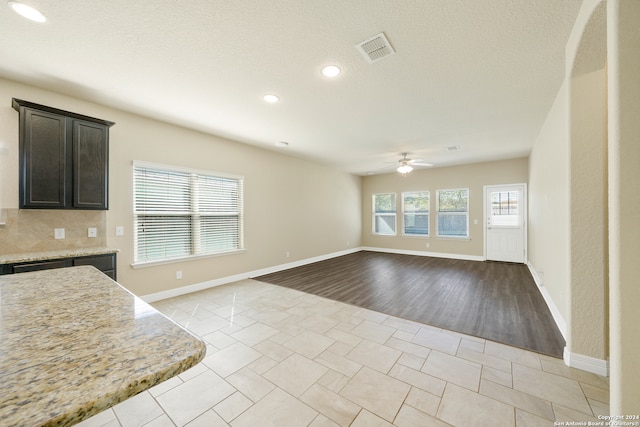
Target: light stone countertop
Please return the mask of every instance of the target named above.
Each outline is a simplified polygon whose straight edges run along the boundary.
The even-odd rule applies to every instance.
[[[0,276],[0,426],[61,426],[72,425],[178,374],[197,364],[204,356],[206,351],[204,343],[92,266],[83,266]]]
[[[40,261],[63,258],[70,258],[84,256],[100,255],[119,252],[117,249],[102,247],[91,247],[89,248],[82,248],[58,250],[41,252],[30,252],[0,255],[0,264],[10,264],[22,262]]]

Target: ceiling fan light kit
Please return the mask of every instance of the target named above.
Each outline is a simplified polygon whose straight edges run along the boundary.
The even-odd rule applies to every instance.
[[[414,168],[407,164],[401,164],[397,169],[398,172],[404,176],[413,170],[413,169]]]
[[[403,157],[398,161],[399,165],[396,169],[398,173],[402,174],[404,176],[412,171],[415,168],[412,166],[419,166],[430,167],[434,165],[430,163],[421,163],[424,161],[421,159],[413,159],[406,157],[411,153],[404,152],[399,154]]]

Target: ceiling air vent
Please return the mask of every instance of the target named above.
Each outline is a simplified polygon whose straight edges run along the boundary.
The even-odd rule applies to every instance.
[[[370,64],[392,54],[395,52],[384,33],[380,33],[356,45],[356,47]]]

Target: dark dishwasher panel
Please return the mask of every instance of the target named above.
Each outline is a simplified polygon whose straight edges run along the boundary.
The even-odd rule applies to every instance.
[[[19,273],[59,268],[70,267],[72,266],[72,259],[62,259],[64,260],[44,261],[35,263],[31,263],[20,265],[13,265],[13,273]]]
[[[53,259],[37,261],[27,261],[12,263],[0,264],[0,275],[35,271],[60,268],[78,266],[90,265],[95,267],[114,280],[117,280],[117,276],[116,253],[103,254]]]

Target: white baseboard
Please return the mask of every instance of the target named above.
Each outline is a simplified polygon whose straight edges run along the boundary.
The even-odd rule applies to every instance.
[[[603,376],[609,376],[609,363],[608,361],[570,352],[566,346],[563,353],[563,359],[566,365],[575,368]],[[555,322],[566,341],[567,338],[567,325],[537,272],[531,263],[528,260],[527,265],[538,288],[551,312]]]
[[[567,328],[566,323],[559,310],[550,295],[532,264],[528,260],[526,265],[527,265],[532,276],[539,290],[552,314],[554,320],[560,331],[562,335],[565,340],[567,339]]]
[[[262,269],[256,270],[250,273],[248,277],[255,277],[272,273],[309,264],[329,259],[354,253],[364,250],[359,247],[352,249],[336,252],[315,257],[305,259],[288,263]]]
[[[599,359],[571,352],[565,347],[563,357],[565,364],[571,367],[607,377],[609,376],[609,362],[606,360]]]
[[[440,258],[445,258],[462,260],[479,261],[485,261],[486,259],[482,256],[475,256],[471,255],[457,254],[434,252],[420,251],[408,250],[394,249],[374,247],[362,247],[360,250],[367,251],[398,254],[409,255],[424,256]]]
[[[328,254],[261,269],[198,283],[155,293],[145,295],[141,297],[146,303],[154,302],[203,290],[222,285],[259,276],[276,272],[292,268],[341,256],[357,252],[362,250],[362,248],[355,248],[347,250]]]

